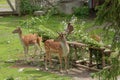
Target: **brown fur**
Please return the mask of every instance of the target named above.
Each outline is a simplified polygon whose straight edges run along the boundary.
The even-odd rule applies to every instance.
[[[98,42],[102,41],[101,40],[101,37],[95,34],[90,36],[92,37],[91,38],[97,41]]]
[[[42,41],[42,37],[40,37],[36,34],[32,34],[22,35],[22,31],[20,27],[19,27],[12,32],[13,33],[17,33],[18,34],[22,44],[24,48],[25,57],[27,53],[28,55],[28,49],[30,45],[32,45],[36,47],[37,49],[39,45],[40,48],[40,44]],[[36,50],[35,48],[35,52],[36,54]]]
[[[62,57],[64,57],[65,61],[65,68],[67,71],[67,67],[68,61],[67,63],[67,58],[69,51],[69,47],[63,34],[61,34],[63,35],[59,34],[58,41],[54,41],[53,39],[47,40],[46,40],[44,44],[45,44],[46,57],[45,62],[46,60],[45,64],[46,70],[47,68],[47,60],[49,60],[50,64],[50,66],[52,66],[51,57],[52,54],[54,54],[58,56],[60,64],[60,71],[62,71]],[[63,45],[62,47],[61,42],[64,46],[65,45],[63,50]]]

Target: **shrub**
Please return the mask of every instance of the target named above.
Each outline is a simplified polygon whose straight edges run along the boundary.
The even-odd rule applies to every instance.
[[[74,15],[80,17],[81,18],[85,18],[89,16],[89,10],[88,6],[82,6],[84,7],[74,8]]]
[[[21,0],[20,9],[21,13],[24,14],[31,14],[33,11],[41,9],[39,7],[31,4],[30,1],[31,0]]]
[[[28,20],[23,21],[21,22],[21,26],[28,29],[30,33],[36,33],[40,36],[41,36],[45,39],[51,39],[49,38],[54,39],[55,39],[56,35],[56,33],[52,30],[46,27],[45,24],[47,24],[47,20],[50,18],[47,16],[42,16],[38,18],[36,17],[32,18]]]

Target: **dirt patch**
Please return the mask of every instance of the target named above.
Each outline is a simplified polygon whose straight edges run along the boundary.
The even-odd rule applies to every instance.
[[[73,68],[69,69],[69,70],[67,74],[64,70],[63,73],[60,73],[59,70],[55,69],[49,69],[47,72],[48,72],[54,73],[60,75],[66,75],[72,77],[73,80],[97,80],[92,78],[91,79],[91,75],[90,77],[91,73],[95,73],[92,71],[90,71],[86,69],[82,68]],[[15,68],[33,68],[37,70],[38,69],[42,71],[45,71],[46,72],[46,71],[45,70],[43,64],[42,67],[37,65],[36,66],[37,63],[36,61],[36,65],[35,63],[29,62],[27,63],[23,60],[19,60],[14,62],[16,63],[12,66],[10,67]]]

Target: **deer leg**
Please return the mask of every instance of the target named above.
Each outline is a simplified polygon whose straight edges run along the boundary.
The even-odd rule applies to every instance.
[[[35,46],[34,57],[37,53],[37,51],[38,47],[36,43],[35,45],[34,48]]]
[[[49,54],[49,65],[51,69],[52,67],[52,65],[51,54]]]
[[[39,49],[42,53],[41,43],[40,41],[40,45],[38,45],[39,47]]]
[[[36,50],[35,55],[38,49],[39,53],[38,53],[39,55],[42,51],[41,44],[39,45],[40,44],[36,44]],[[41,55],[40,56],[41,58]]]
[[[62,70],[62,59],[61,55],[59,55],[59,59],[60,65],[60,72],[64,72]]]
[[[67,67],[68,67],[68,63],[67,60],[68,62],[67,57],[64,57],[65,63],[65,68],[66,72],[68,72]]]
[[[24,47],[24,49],[25,59],[27,60],[28,51],[28,47]]]
[[[26,52],[26,48],[24,46],[24,50],[25,60],[27,59]]]
[[[44,53],[46,54],[45,57],[45,70],[48,70],[47,66],[47,62],[49,55],[48,57],[48,52]]]

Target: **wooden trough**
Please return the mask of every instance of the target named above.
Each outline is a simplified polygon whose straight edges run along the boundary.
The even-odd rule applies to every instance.
[[[89,60],[88,61],[82,60],[78,61],[80,60],[75,61],[75,63],[72,63],[73,66],[85,68],[89,70],[96,71],[100,71],[102,69],[110,68],[110,67],[106,62],[105,56],[106,58],[106,56],[109,57],[113,51],[109,50],[106,51],[105,49],[107,49],[105,47],[101,48],[95,47],[89,47],[88,45],[81,43],[77,42],[73,42],[67,41],[67,42],[71,47],[75,49],[75,55],[77,59],[77,48],[82,48],[86,47],[89,48]],[[102,62],[98,62],[98,60],[94,60],[96,61],[93,63],[93,59],[98,57],[95,56],[95,54],[99,55],[97,56],[100,57],[101,61]],[[95,53],[92,51],[96,51],[100,53],[96,53]],[[83,64],[84,61],[85,64]]]

